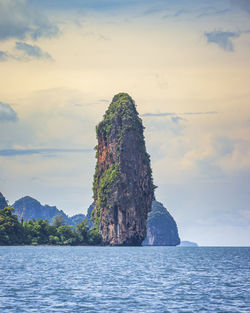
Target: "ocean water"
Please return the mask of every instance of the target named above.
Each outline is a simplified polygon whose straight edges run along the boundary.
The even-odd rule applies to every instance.
[[[40,312],[106,312],[203,312],[250,312],[250,248],[196,247],[45,247],[26,247],[0,247],[0,312]]]

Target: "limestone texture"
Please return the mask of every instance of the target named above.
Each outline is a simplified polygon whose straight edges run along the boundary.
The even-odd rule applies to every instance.
[[[102,235],[102,243],[105,245],[141,245],[146,235],[146,224],[148,212],[151,210],[152,201],[154,197],[154,188],[150,163],[150,158],[146,150],[143,132],[144,128],[133,100],[126,92],[115,95],[105,114],[102,122],[100,122],[96,129],[98,142],[96,154],[97,160],[93,186],[94,200],[94,209],[92,214],[94,222],[94,228]]]
[[[147,235],[144,241],[143,240],[143,245],[156,246],[175,246],[180,244],[180,240],[176,223],[174,219],[171,215],[163,205],[163,204],[159,202],[154,200],[152,203],[152,211],[148,214],[147,227]]]
[[[0,193],[0,209],[3,209],[8,206],[8,204],[5,198],[1,192]]]

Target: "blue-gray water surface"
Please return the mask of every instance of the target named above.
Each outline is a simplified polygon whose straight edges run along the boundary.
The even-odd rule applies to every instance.
[[[194,247],[52,247],[42,246],[38,247],[22,246],[18,247],[0,247],[0,312],[47,312],[144,312],[241,312],[250,312],[250,248]]]

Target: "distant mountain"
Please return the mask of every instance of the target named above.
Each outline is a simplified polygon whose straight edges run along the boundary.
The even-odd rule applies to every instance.
[[[152,211],[148,214],[147,225],[147,236],[141,245],[156,246],[175,246],[180,244],[177,226],[173,218],[160,202],[154,200],[152,203]],[[91,229],[93,225],[91,216],[94,209],[93,202],[89,207],[87,211],[87,215],[81,214],[77,214],[71,217],[70,217],[60,210],[55,206],[43,205],[35,199],[29,196],[25,196],[15,202],[12,206],[14,208],[14,212],[21,221],[22,217],[24,221],[32,219],[47,219],[51,224],[56,215],[61,214],[64,219],[66,224],[76,226],[76,224],[80,223],[87,218],[88,227]],[[0,192],[0,209],[1,209],[8,205],[6,200]],[[180,246],[197,246],[197,244],[187,241],[182,241]]]
[[[8,207],[8,204],[5,198],[0,191],[0,209],[4,209],[7,205]]]
[[[70,217],[69,218],[71,222],[68,224],[75,226],[80,223],[87,218],[86,217],[84,214],[75,214],[77,215],[72,215],[74,216]]]
[[[198,247],[198,244],[194,242],[186,241],[181,241],[180,246],[191,247]]]
[[[56,206],[43,205],[42,206],[40,202],[33,198],[29,196],[26,196],[16,201],[12,206],[15,210],[14,209],[14,214],[16,214],[21,221],[22,217],[24,221],[32,219],[47,219],[49,223],[52,223],[55,216],[59,214],[61,214],[62,215],[64,219],[66,224],[71,225],[76,225],[76,223],[79,223],[86,218],[84,214],[79,214],[75,215],[72,217],[67,216],[62,210],[58,210]]]
[[[91,229],[93,226],[92,216],[92,212],[94,209],[94,203],[92,203],[89,207],[87,211],[87,216],[86,214],[87,220],[87,221],[89,229]]]
[[[152,209],[150,213],[149,211],[147,222],[147,235],[145,239],[142,244],[145,246],[175,246],[180,244],[180,238],[179,238],[177,226],[175,221],[166,208],[164,208],[163,204],[159,202],[154,200],[152,203]]]

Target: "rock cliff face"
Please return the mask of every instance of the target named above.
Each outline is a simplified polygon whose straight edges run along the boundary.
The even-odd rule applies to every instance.
[[[7,205],[8,206],[7,202],[5,198],[1,192],[0,193],[0,209],[4,209]]]
[[[103,120],[97,127],[97,137],[98,141],[97,152],[97,161],[93,184],[94,200],[94,208],[93,212],[94,228],[99,231],[102,237],[103,244],[108,245],[141,245],[146,235],[146,226],[147,214],[151,210],[152,200],[154,196],[154,186],[152,180],[152,175],[150,165],[150,158],[146,151],[143,133],[143,126],[136,110],[135,103],[129,95],[124,93],[120,93],[114,97],[109,107],[104,116]]]
[[[92,229],[94,225],[92,219],[92,213],[94,209],[94,203],[92,203],[89,207],[87,211],[86,217],[87,221],[87,226],[88,224],[89,229]]]
[[[142,245],[159,246],[175,246],[180,244],[180,238],[179,238],[177,226],[175,221],[168,211],[164,207],[161,203],[157,201],[153,201],[152,205],[152,209],[148,216],[147,225],[147,235]]]

